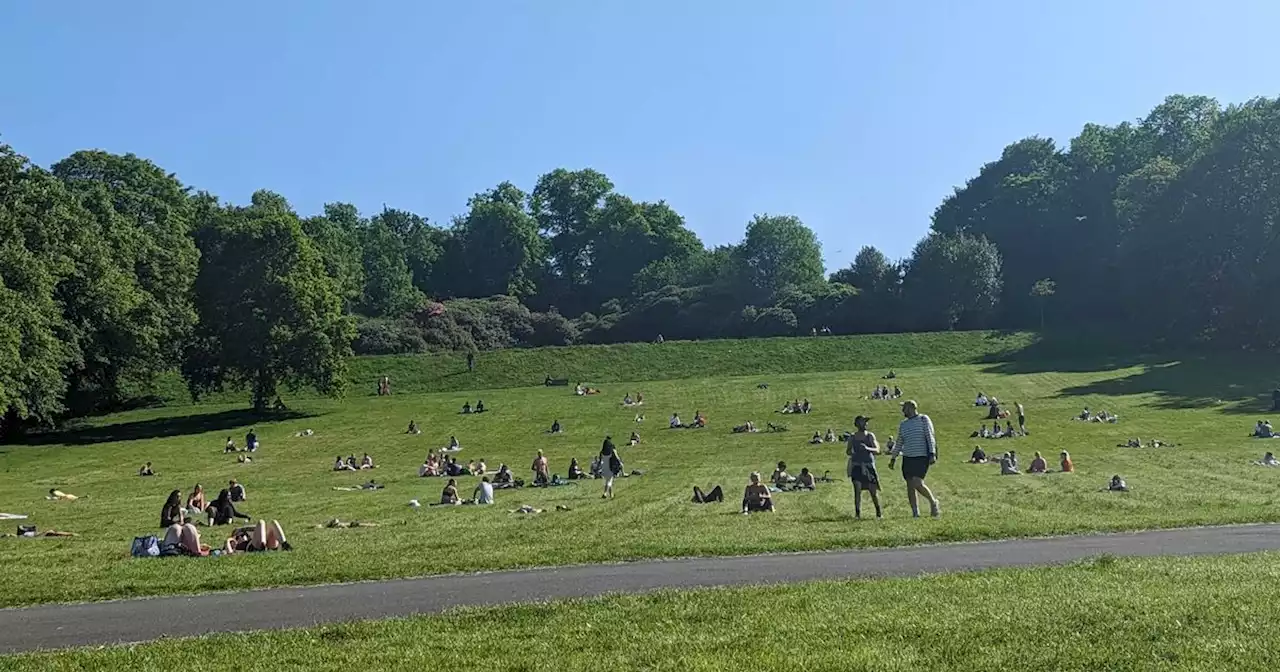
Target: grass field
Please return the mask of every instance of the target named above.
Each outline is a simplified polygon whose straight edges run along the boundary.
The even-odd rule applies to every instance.
[[[433,573],[688,555],[741,554],[1279,519],[1280,471],[1249,464],[1271,446],[1247,438],[1271,361],[1236,358],[1110,368],[1083,361],[1044,365],[1034,362],[908,368],[894,360],[905,395],[918,399],[937,424],[943,453],[929,480],[944,504],[942,520],[910,520],[899,476],[880,463],[887,505],[886,520],[853,521],[850,489],[845,483],[825,484],[815,493],[781,493],[776,515],[745,517],[735,513],[746,474],[785,459],[794,473],[802,467],[839,476],[845,461],[841,445],[808,446],[812,431],[848,428],[855,413],[869,414],[880,437],[896,432],[898,404],[864,399],[884,370],[603,384],[602,396],[577,398],[566,388],[516,388],[483,392],[489,414],[461,417],[457,408],[481,394],[448,393],[299,401],[289,419],[257,423],[236,405],[140,410],[100,419],[98,425],[0,450],[0,511],[31,514],[30,524],[79,533],[75,539],[0,539],[0,558],[10,590],[0,591],[0,604],[10,605],[405,576]],[[597,482],[543,490],[499,491],[497,507],[408,508],[407,500],[437,501],[444,482],[415,476],[424,455],[457,434],[464,447],[460,458],[510,464],[525,479],[536,450],[545,449],[555,472],[565,474],[570,456],[587,463],[607,433],[622,443],[636,424],[618,402],[626,391],[643,391],[647,400],[640,447],[622,450],[627,467],[648,473],[618,482],[616,501],[601,501]],[[234,476],[249,488],[246,513],[283,522],[297,552],[203,559],[130,559],[129,540],[157,530],[159,510],[168,491],[201,483],[214,493]],[[977,390],[1027,405],[1032,437],[984,442],[989,453],[1015,448],[1025,464],[1038,449],[1052,459],[1063,447],[1073,452],[1078,474],[1000,477],[995,467],[964,464],[984,413],[970,405]],[[239,441],[255,425],[264,447],[252,464],[238,464],[220,451],[227,434]],[[332,473],[333,456],[368,451],[382,465],[375,472]],[[688,501],[694,485],[723,484],[731,500],[724,505],[694,506]],[[788,434],[732,435],[729,427],[747,420],[787,422]],[[706,430],[665,430],[665,419],[672,410],[690,418],[699,409],[712,421]],[[1068,420],[1083,406],[1120,413],[1118,425],[1083,424]],[[1178,443],[1178,448],[1134,450],[1114,447],[1129,435]],[[816,410],[808,417],[776,415],[775,410],[797,396],[810,398]],[[313,529],[331,517],[377,522],[381,527],[349,530]],[[1123,474],[1133,490],[1125,495],[1098,492],[1112,473]],[[377,492],[337,492],[372,476],[387,486]],[[75,503],[43,500],[52,486],[84,497]],[[523,503],[549,510],[533,517],[507,513]],[[138,479],[135,469],[150,459],[160,476]],[[562,437],[542,433],[557,418],[568,430]],[[402,434],[410,418],[425,428],[421,437]],[[206,541],[221,543],[220,530],[208,530]],[[294,433],[309,427],[315,436],[295,439]],[[477,478],[460,483],[468,495]]]
[[[472,670],[678,670],[684,672],[749,669],[808,670],[864,669],[887,670],[1265,670],[1280,664],[1274,625],[1280,616],[1280,553],[1196,559],[1120,560],[1105,557],[1065,567],[998,571],[908,579],[801,584],[789,586],[677,592],[540,605],[463,610],[442,616],[337,625],[304,630],[168,641],[141,645],[6,658],[3,666],[13,670],[167,670],[191,664],[219,669],[439,669],[461,672]]]

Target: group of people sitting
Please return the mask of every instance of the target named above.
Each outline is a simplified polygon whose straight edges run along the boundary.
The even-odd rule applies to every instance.
[[[1251,436],[1254,438],[1271,439],[1280,437],[1273,431],[1271,423],[1267,420],[1259,420],[1256,425],[1254,430]]]
[[[673,429],[680,428],[703,428],[707,426],[707,417],[699,411],[695,411],[694,421],[688,425],[684,424],[677,413],[673,413],[669,422],[669,428]]]
[[[1001,470],[1001,475],[1018,475],[1022,473],[1019,468],[1019,462],[1015,451],[1010,451],[1003,454],[997,461]],[[1039,452],[1035,452],[1033,459],[1026,472],[1030,474],[1040,474],[1049,473],[1047,462]],[[1060,469],[1062,473],[1072,473],[1075,468],[1068,452],[1064,450],[1060,452]],[[983,464],[988,463],[988,459],[981,447],[975,446],[969,462],[975,464]]]
[[[447,476],[451,477],[468,476],[483,476],[488,473],[487,466],[483,458],[478,461],[472,461],[465,464],[459,463],[456,457],[446,457],[439,455],[434,451],[430,451],[419,470],[419,477],[430,477]]]
[[[878,384],[869,398],[873,400],[880,400],[897,399],[901,397],[903,393],[900,388],[896,384],[891,391],[887,385],[882,385]]]
[[[1119,416],[1103,410],[1093,413],[1086,407],[1074,419],[1078,421],[1098,423],[1107,423],[1114,424],[1118,422]]]
[[[638,392],[633,396],[629,393],[625,394],[622,404],[625,407],[639,406],[644,404],[644,398],[642,393]]]
[[[1153,439],[1149,442],[1144,444],[1141,439],[1135,438],[1130,438],[1123,444],[1117,444],[1117,447],[1136,448],[1148,447],[1151,448],[1175,447],[1175,444]]]
[[[358,463],[354,455],[350,455],[345,461],[340,455],[337,456],[333,467],[333,471],[355,471],[375,468],[376,466],[372,457],[366,452]]]
[[[584,385],[583,383],[578,383],[575,387],[575,395],[579,396],[596,395],[601,393],[600,389]]]
[[[485,475],[476,486],[470,499],[461,499],[459,493],[456,479],[450,478],[447,482],[441,494],[440,505],[490,505],[494,503],[494,485],[489,477]]]
[[[1011,421],[1006,421],[1004,428],[1001,427],[999,422],[993,423],[990,429],[985,423],[981,426],[979,430],[975,430],[970,436],[970,438],[994,439],[1019,437],[1025,434],[1014,428]]]
[[[473,414],[484,413],[486,409],[482,400],[478,400],[475,406],[473,408],[469,401],[465,402],[460,412],[462,414]]]
[[[825,443],[832,443],[840,440],[831,428],[828,428],[825,434],[816,431],[809,442],[812,445],[819,445]]]
[[[162,507],[159,526],[166,531],[160,543],[160,555],[185,555],[199,557],[210,555],[214,551],[221,553],[257,552],[271,550],[292,550],[279,523],[259,520],[256,525],[235,529],[218,550],[202,544],[196,524],[199,515],[207,516],[207,524],[211,526],[229,525],[235,520],[251,521],[252,517],[236,509],[234,502],[245,501],[244,488],[233,479],[229,483],[229,487],[220,491],[218,497],[211,502],[206,502],[203,488],[197,483],[183,505],[182,491],[173,490]]]
[[[257,437],[252,429],[246,434],[245,441],[245,445],[243,449],[237,447],[232,437],[228,436],[224,448],[224,454],[228,453],[245,452],[252,453],[257,451],[259,447]]]
[[[816,489],[816,483],[820,481],[831,481],[827,473],[821,478],[816,478],[807,467],[802,468],[798,475],[791,475],[787,470],[787,464],[783,461],[779,461],[770,477],[770,482],[775,489],[779,491],[810,490]]]
[[[785,414],[806,414],[810,413],[812,407],[808,399],[801,400],[797,399],[792,402],[785,404],[779,412]]]

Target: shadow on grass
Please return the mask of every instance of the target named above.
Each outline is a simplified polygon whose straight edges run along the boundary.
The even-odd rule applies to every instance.
[[[1067,388],[1059,392],[1059,397],[1098,395],[1113,396],[1152,394],[1157,397],[1153,407],[1170,410],[1208,408],[1222,406],[1225,413],[1255,415],[1269,413],[1272,408],[1272,392],[1280,378],[1275,357],[1258,356],[1247,359],[1228,356],[1208,356],[1145,365],[1139,373]]]
[[[152,419],[34,434],[16,439],[13,443],[28,445],[90,445],[102,443],[176,437],[228,430],[258,423],[269,423],[315,417],[313,413],[286,411],[261,413],[248,409],[237,409],[218,412]]]

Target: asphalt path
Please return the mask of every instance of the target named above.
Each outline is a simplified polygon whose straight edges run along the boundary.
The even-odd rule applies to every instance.
[[[194,595],[0,609],[0,653],[139,642],[166,637],[189,637],[217,633],[306,627],[324,623],[438,613],[455,607],[511,604],[670,589],[788,583],[813,580],[890,577],[1014,567],[1057,565],[1104,554],[1119,556],[1190,556],[1280,550],[1280,523],[1196,528],[846,551],[680,559],[562,567]]]

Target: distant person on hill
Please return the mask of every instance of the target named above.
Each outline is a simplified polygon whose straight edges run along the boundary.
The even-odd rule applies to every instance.
[[[669,428],[681,428],[684,426],[682,422],[677,413],[673,413],[670,419],[669,424]]]
[[[478,400],[475,409],[475,413],[484,413],[486,410],[482,400]]]
[[[749,482],[744,491],[742,506],[743,515],[755,512],[774,511],[774,505],[768,487],[761,483],[761,476],[759,472],[752,472],[749,477]]]
[[[457,451],[461,449],[460,443],[458,441],[455,436],[451,435],[449,444],[447,450],[452,451]]]
[[[1026,423],[1026,418],[1024,406],[1020,402],[1016,402],[1015,406],[1020,433],[1025,436],[1027,434]]]
[[[989,401],[985,394],[981,392],[979,392],[976,398],[974,406],[987,406],[989,403]]]
[[[605,479],[604,490],[602,498],[612,499],[614,495],[613,487],[615,478],[623,473],[623,465],[610,436],[605,436],[599,456],[601,460],[602,475]]]
[[[662,334],[659,333],[655,339],[655,343],[660,344],[664,344],[665,340]]]
[[[632,431],[630,437],[629,441],[629,445],[632,446],[638,445],[641,441],[640,435],[636,431]]]
[[[542,450],[538,450],[535,459],[530,467],[534,473],[533,483],[535,487],[547,485],[550,480],[548,472],[548,461]]]
[[[557,418],[553,423],[548,433],[555,434],[559,434],[563,432],[563,428]]]
[[[245,440],[245,447],[248,452],[255,452],[258,448],[258,440],[255,432],[252,428],[246,435]]]
[[[1257,438],[1270,439],[1276,437],[1271,424],[1268,420],[1260,420],[1256,425],[1253,436]]]
[[[1040,452],[1035,452],[1033,460],[1029,467],[1028,473],[1037,474],[1042,474],[1047,472],[1047,463]]]
[[[1068,451],[1064,450],[1060,452],[1060,461],[1061,471],[1064,473],[1072,473],[1074,470],[1074,466]]]
[[[693,486],[693,495],[692,502],[696,504],[702,504],[725,501],[722,489],[719,485],[715,485],[709,492],[705,492],[698,486]]]
[[[228,491],[231,501],[236,502],[240,502],[247,501],[247,494],[243,485],[238,483],[234,478],[229,481]]]
[[[816,431],[812,437],[809,442],[812,445],[819,445],[823,443],[823,439],[820,433]]]
[[[831,443],[836,442],[837,438],[833,430],[829,428],[823,438],[823,443]]]
[[[417,424],[415,420],[411,420],[409,424],[407,429],[406,434],[410,434],[415,435],[421,434],[421,431]]]
[[[226,443],[224,447],[224,453],[233,453],[238,452],[238,449],[234,443],[233,439],[231,437],[227,437]]]
[[[333,471],[341,471],[350,470],[351,468],[342,457],[338,455],[333,466]]]
[[[469,401],[463,403],[464,404],[461,410],[461,414],[472,414],[472,408]]]
[[[361,460],[360,469],[373,469],[377,465],[375,465],[372,457],[366,452]]]
[[[1261,460],[1254,463],[1258,465],[1270,467],[1280,466],[1280,461],[1270,452],[1266,452]]]
[[[148,477],[156,475],[152,469],[152,462],[147,462],[139,469],[138,474],[141,477]]]
[[[981,446],[975,446],[973,453],[971,454],[970,463],[975,464],[982,464],[987,462],[987,457]]]
[[[346,460],[347,465],[350,470],[359,470],[359,464],[353,454],[348,456]]]
[[[1128,490],[1127,485],[1123,478],[1119,475],[1114,475],[1108,486],[1105,490],[1116,492],[1127,492]]]
[[[918,405],[914,400],[908,400],[902,404],[902,412],[905,419],[899,425],[899,444],[896,448],[890,463],[891,469],[898,455],[903,457],[902,474],[907,483],[908,499],[914,517],[919,517],[919,511],[917,495],[924,495],[930,503],[930,512],[933,517],[940,517],[940,506],[938,500],[924,482],[930,466],[937,461],[937,446],[933,423],[929,417],[918,412]]]
[[[475,368],[475,362],[476,360],[474,352],[468,352],[467,357],[467,364],[468,372],[474,372]]]
[[[49,494],[46,498],[47,500],[56,501],[75,501],[79,499],[79,497],[73,494],[66,493],[54,488],[50,488]]]
[[[579,480],[588,478],[588,476],[581,468],[576,458],[571,458],[571,461],[568,470],[567,478],[571,480]]]

